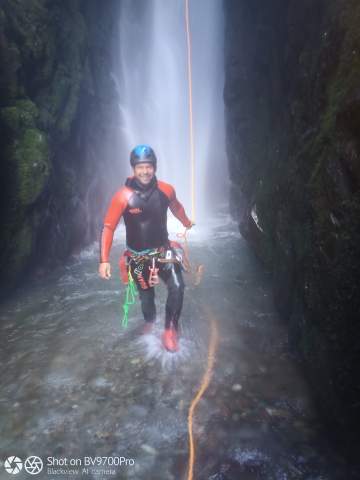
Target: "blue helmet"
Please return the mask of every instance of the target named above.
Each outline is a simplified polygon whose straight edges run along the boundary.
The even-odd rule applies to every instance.
[[[132,167],[140,163],[146,163],[144,162],[152,163],[155,169],[156,169],[157,163],[157,159],[155,154],[153,150],[150,146],[144,144],[140,144],[135,147],[131,152],[130,157],[130,163]]]

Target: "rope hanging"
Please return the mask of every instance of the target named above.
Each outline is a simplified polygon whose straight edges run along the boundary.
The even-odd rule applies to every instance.
[[[213,370],[218,341],[218,330],[215,318],[208,309],[207,316],[210,322],[210,339],[208,349],[207,367],[202,378],[199,388],[191,403],[188,413],[189,452],[187,475],[187,480],[193,480],[195,457],[195,444],[193,436],[193,420],[196,407],[209,385]],[[192,209],[192,220],[195,224],[195,162],[193,125],[192,90],[191,45],[190,23],[189,12],[189,0],[185,0],[185,19],[186,25],[188,78],[189,100],[189,121],[191,168],[191,187]],[[203,265],[199,265],[196,270],[195,279],[195,286],[200,283],[203,272]],[[187,258],[189,260],[187,240],[187,230],[182,234],[177,235],[184,238],[184,250]]]

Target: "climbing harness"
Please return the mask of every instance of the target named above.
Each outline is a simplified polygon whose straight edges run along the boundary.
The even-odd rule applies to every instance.
[[[144,288],[153,287],[159,283],[158,270],[160,269],[156,267],[156,262],[163,263],[178,263],[183,270],[187,271],[186,255],[181,244],[174,241],[169,241],[168,247],[151,248],[141,251],[137,251],[133,250],[129,247],[124,251],[119,260],[120,275],[123,282],[127,286],[125,292],[125,297],[123,305],[123,310],[124,314],[122,322],[122,327],[127,327],[128,323],[128,319],[129,307],[135,303],[135,295],[138,294],[136,284],[131,272],[130,263],[134,262],[136,266],[135,272],[138,271],[137,279]],[[150,260],[151,263],[149,280],[146,282],[142,275],[143,270]]]

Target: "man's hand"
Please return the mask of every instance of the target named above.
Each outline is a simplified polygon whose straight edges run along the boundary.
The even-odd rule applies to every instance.
[[[191,227],[195,225],[195,224],[192,220],[191,223],[189,227],[187,227],[186,226],[187,230],[193,228]]]
[[[105,279],[109,279],[111,276],[111,266],[109,262],[99,263],[99,269],[98,271],[101,278]]]

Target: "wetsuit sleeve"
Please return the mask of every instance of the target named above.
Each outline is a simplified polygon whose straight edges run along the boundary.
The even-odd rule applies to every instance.
[[[171,187],[170,197],[170,202],[169,207],[171,211],[178,220],[180,220],[183,225],[187,228],[191,226],[191,221],[187,216],[184,208],[177,198],[176,195],[175,191],[173,187]]]
[[[108,209],[104,218],[104,223],[101,234],[100,243],[100,263],[109,262],[109,256],[113,240],[114,232],[127,205],[128,197],[127,193],[125,189],[122,189],[115,193],[110,202]]]

